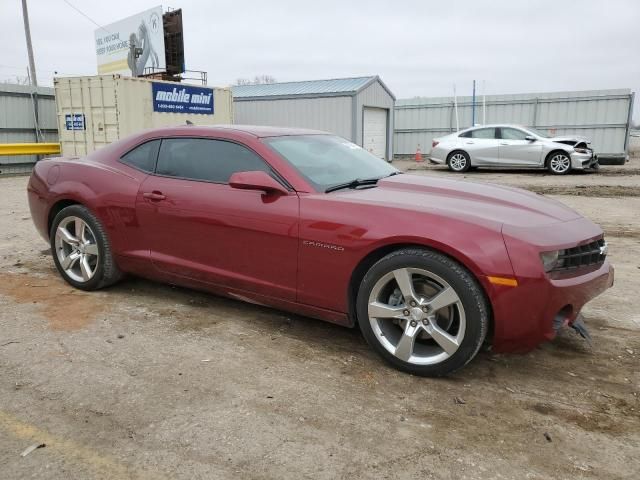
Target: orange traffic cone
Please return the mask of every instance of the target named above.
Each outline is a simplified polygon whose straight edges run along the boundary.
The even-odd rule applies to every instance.
[[[419,144],[418,146],[415,155],[415,161],[418,162],[422,162],[423,160],[422,154],[421,151]]]

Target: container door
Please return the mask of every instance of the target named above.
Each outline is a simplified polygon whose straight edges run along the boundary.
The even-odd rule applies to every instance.
[[[220,140],[175,138],[162,140],[155,176],[149,176],[141,186],[137,200],[136,211],[150,249],[152,260],[157,269],[166,274],[184,277],[223,287],[228,287],[294,301],[296,297],[297,254],[298,242],[298,196],[293,192],[287,195],[265,195],[261,192],[235,189],[227,184],[229,177],[237,171],[270,170],[267,164],[253,152],[238,144]]]

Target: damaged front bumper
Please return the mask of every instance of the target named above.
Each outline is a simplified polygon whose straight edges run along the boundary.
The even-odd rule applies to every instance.
[[[584,153],[574,152],[570,154],[572,166],[572,169],[579,170],[588,170],[590,169],[597,170],[599,167],[598,157],[592,151],[589,153]]]

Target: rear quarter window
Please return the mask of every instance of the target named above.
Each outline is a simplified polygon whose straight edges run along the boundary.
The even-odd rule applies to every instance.
[[[155,166],[160,144],[160,140],[152,140],[139,145],[122,156],[119,160],[123,163],[139,170],[149,173],[153,173]]]

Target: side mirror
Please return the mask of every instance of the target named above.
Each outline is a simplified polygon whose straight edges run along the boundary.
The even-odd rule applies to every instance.
[[[247,190],[255,190],[262,191],[266,193],[270,193],[277,192],[283,194],[287,194],[288,190],[264,171],[247,171],[245,172],[235,172],[230,178],[228,183],[233,188]]]
[[[526,140],[530,142],[536,141],[536,138],[535,137],[531,135],[527,135],[526,137],[525,135],[525,140]]]

